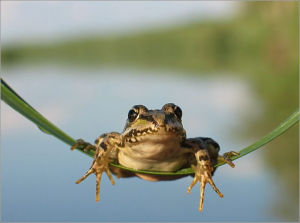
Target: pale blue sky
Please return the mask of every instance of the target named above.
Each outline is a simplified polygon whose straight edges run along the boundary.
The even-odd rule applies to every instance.
[[[192,20],[223,18],[233,13],[236,3],[227,1],[215,1],[211,2],[207,1],[140,1],[73,1],[1,1],[1,39],[3,44],[13,44],[23,42],[42,40],[53,40],[70,37],[84,35],[91,33],[105,34],[130,31],[148,29],[152,27],[160,27],[188,22]]]

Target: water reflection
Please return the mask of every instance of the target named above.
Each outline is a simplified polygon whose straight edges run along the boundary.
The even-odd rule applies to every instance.
[[[186,196],[186,190],[191,180],[189,177],[172,182],[151,183],[136,179],[119,179],[113,188],[107,178],[102,179],[101,203],[94,202],[95,178],[91,177],[79,185],[73,184],[90,165],[91,159],[77,152],[70,152],[67,146],[54,138],[40,132],[35,126],[2,103],[1,113],[2,123],[1,157],[2,183],[2,220],[7,221],[209,221],[266,221],[281,220],[266,211],[272,203],[276,192],[273,188],[274,180],[263,164],[261,150],[236,161],[237,168],[223,167],[215,173],[215,182],[225,196],[222,200],[208,186],[206,193],[204,212],[198,214],[199,187],[195,187],[190,195]],[[200,136],[210,136],[220,143],[223,152],[240,149],[252,142],[252,138],[242,139],[232,136],[232,132],[243,124],[243,117],[252,115],[257,117],[263,109],[261,102],[256,98],[248,85],[239,79],[227,78],[210,78],[188,77],[183,74],[169,76],[161,71],[144,73],[145,71],[118,69],[78,70],[67,67],[43,67],[31,68],[10,68],[4,78],[14,88],[35,108],[73,137],[93,141],[100,133],[112,131],[121,131],[125,123],[128,109],[135,104],[143,104],[150,108],[159,108],[167,102],[174,102],[183,108],[183,123],[189,137]],[[253,107],[257,108],[255,113],[249,110]]]

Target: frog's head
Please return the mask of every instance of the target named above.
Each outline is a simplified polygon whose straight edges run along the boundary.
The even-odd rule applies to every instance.
[[[163,106],[161,110],[148,110],[145,106],[141,105],[134,105],[128,113],[128,117],[123,133],[127,142],[131,142],[133,143],[141,141],[145,139],[152,139],[167,138],[165,137],[184,140],[185,138],[185,131],[182,124],[182,111],[179,106],[172,103],[168,103]]]

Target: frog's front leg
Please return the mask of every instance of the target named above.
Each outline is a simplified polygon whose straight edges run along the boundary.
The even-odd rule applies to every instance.
[[[116,159],[118,150],[122,145],[123,144],[121,135],[119,133],[113,132],[112,133],[104,134],[97,138],[94,146],[96,150],[93,163],[89,169],[80,179],[76,181],[76,184],[78,184],[88,177],[90,174],[95,173],[96,177],[96,201],[100,201],[100,185],[102,173],[105,172],[109,178],[113,186],[115,183],[111,173],[109,169],[109,163],[113,161]]]
[[[188,188],[187,193],[189,194],[193,186],[199,181],[200,183],[200,187],[201,191],[200,194],[200,198],[199,211],[202,211],[203,208],[204,194],[206,183],[209,183],[220,197],[223,197],[223,195],[215,185],[212,179],[212,174],[214,170],[214,168],[211,162],[208,151],[205,149],[201,149],[195,152],[196,164],[197,165],[191,165],[195,173],[194,178],[191,184]]]

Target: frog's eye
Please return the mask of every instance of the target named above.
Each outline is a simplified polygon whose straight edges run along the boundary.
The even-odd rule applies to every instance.
[[[131,109],[128,113],[128,119],[131,123],[132,122],[138,117],[138,113],[135,109]]]
[[[135,105],[135,107],[134,105],[132,109],[136,110],[139,114],[145,113],[149,111],[148,110],[144,105]]]
[[[164,111],[168,113],[174,113],[181,121],[182,116],[182,112],[181,108],[176,105],[172,103],[167,103],[169,104],[165,104],[162,109]]]
[[[175,115],[180,119],[182,118],[182,112],[181,108],[175,105],[174,110]]]

